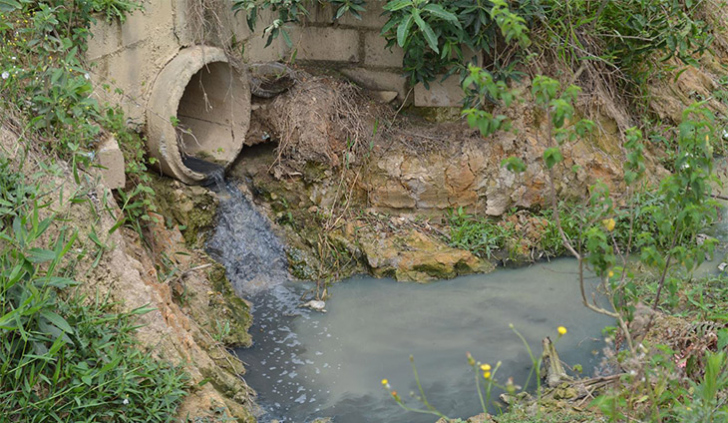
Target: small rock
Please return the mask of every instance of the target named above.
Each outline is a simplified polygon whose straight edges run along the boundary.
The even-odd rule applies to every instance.
[[[324,312],[326,312],[324,308],[325,308],[325,303],[324,301],[316,300],[312,300],[305,303],[304,303],[301,307],[309,308],[315,311]]]
[[[718,265],[718,269],[721,273],[722,272],[728,267],[728,263],[724,262],[723,262]]]
[[[395,91],[373,91],[372,94],[373,98],[384,103],[389,103],[393,101],[397,98],[398,93]]]
[[[712,239],[712,237],[708,235],[702,233],[698,233],[696,237],[696,241],[698,246],[702,246],[707,240]]]

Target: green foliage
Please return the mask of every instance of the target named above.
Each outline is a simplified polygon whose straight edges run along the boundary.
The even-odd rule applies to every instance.
[[[143,351],[134,339],[135,317],[149,310],[141,309],[121,314],[113,312],[118,306],[103,299],[89,299],[70,295],[68,288],[76,285],[72,271],[75,232],[60,228],[63,223],[46,210],[50,205],[37,184],[26,183],[24,175],[14,172],[8,159],[0,159],[0,416],[11,421],[95,421],[162,422],[173,421],[176,408],[185,393],[187,377],[180,368],[171,366]],[[151,190],[144,185],[146,168],[141,140],[126,129],[120,110],[100,106],[90,96],[92,89],[89,72],[83,60],[89,27],[97,13],[108,20],[123,19],[127,13],[140,7],[140,2],[122,0],[26,1],[0,0],[0,34],[7,42],[0,44],[0,108],[20,111],[30,133],[37,139],[47,140],[46,147],[71,163],[77,182],[79,167],[90,166],[102,126],[115,134],[127,154],[127,169],[134,188],[128,194],[123,191],[125,216],[120,223],[143,221],[150,206]],[[92,228],[91,239],[103,250],[104,246]]]
[[[103,121],[106,129],[110,131],[116,137],[125,159],[125,172],[130,189],[121,189],[117,191],[121,208],[123,212],[122,220],[117,225],[126,224],[142,236],[145,223],[152,221],[154,218],[149,214],[157,210],[155,203],[155,192],[150,186],[152,182],[148,172],[148,168],[145,156],[145,148],[143,140],[139,135],[128,130],[125,124],[125,116],[119,106],[113,108],[107,107]],[[148,164],[152,165],[156,163],[156,159],[150,158]]]
[[[66,299],[68,288],[77,285],[67,264],[76,240],[76,233],[60,227],[62,222],[49,213],[39,185],[27,185],[23,176],[8,170],[7,165],[3,165],[4,169],[0,183],[0,198],[12,206],[0,210],[0,355],[0,415],[9,421],[40,422],[72,421],[172,422],[178,404],[184,395],[187,377],[180,368],[173,367],[140,350],[133,337],[135,316],[149,311],[144,308],[121,314],[113,313],[115,305],[100,299],[73,297]],[[41,212],[51,215],[42,219]],[[55,239],[49,244],[43,240]]]
[[[438,74],[445,70],[448,62],[457,62],[457,58],[463,59],[460,39],[463,33],[463,28],[457,15],[457,7],[463,5],[458,2],[438,3],[425,0],[394,0],[389,2],[383,7],[389,19],[382,29],[382,33],[388,41],[387,48],[395,44],[404,49],[405,55],[403,64],[410,77],[411,83],[422,82],[426,84]]]
[[[495,251],[504,249],[507,241],[515,236],[514,227],[506,222],[499,224],[493,221],[486,219],[479,219],[466,213],[461,206],[456,210],[450,211],[449,220],[450,234],[449,245],[457,248],[469,250],[480,257],[489,259],[492,258]]]
[[[699,17],[702,2],[661,0],[589,1],[526,0],[518,2],[472,0],[389,0],[384,7],[384,14],[388,19],[382,30],[389,49],[396,45],[404,49],[402,68],[412,84],[423,83],[426,87],[440,75],[449,76],[458,72],[463,78],[467,76],[467,64],[476,62],[478,55],[482,55],[490,73],[498,80],[518,79],[522,74],[516,68],[540,49],[551,51],[555,45],[557,56],[567,65],[574,66],[583,61],[595,62],[610,70],[616,69],[626,75],[621,81],[629,87],[642,84],[659,64],[675,57],[687,64],[696,65],[696,58],[708,50],[713,40],[709,25]],[[285,27],[289,23],[300,23],[308,14],[307,8],[315,2],[304,0],[233,0],[233,11],[246,13],[250,28],[254,31],[260,10],[271,9],[277,17],[262,31],[268,45],[280,34],[290,47],[290,37]],[[333,19],[337,20],[348,13],[359,19],[366,7],[374,5],[363,0],[319,0],[321,6],[334,8]]]
[[[581,0],[566,2],[551,0],[535,0],[524,3],[523,9],[529,10],[530,15],[545,17],[538,22],[543,26],[543,42],[557,46],[559,56],[566,62],[581,60],[600,60],[615,68],[622,70],[633,78],[641,80],[647,77],[653,66],[651,55],[659,54],[661,62],[676,57],[688,64],[696,64],[694,57],[707,50],[712,40],[708,24],[699,18],[702,2],[696,1],[645,0],[605,1],[594,2]]]
[[[104,15],[107,19],[122,18],[128,12],[140,7],[140,2],[121,0],[75,0],[71,2],[57,0],[41,2],[23,0],[18,2],[6,2],[0,14],[0,37],[8,41],[0,45],[0,99],[0,105],[9,109],[12,104],[31,117],[32,128],[51,140],[48,145],[53,149],[67,155],[77,155],[79,160],[87,162],[80,150],[91,148],[96,141],[99,129],[93,122],[98,122],[100,115],[99,105],[90,95],[92,88],[89,74],[83,59],[90,26],[96,13]]]
[[[705,363],[703,375],[696,380],[690,379],[685,380],[674,376],[683,372],[676,364],[674,359],[676,352],[664,346],[658,346],[656,352],[650,356],[648,362],[637,371],[623,375],[621,382],[622,389],[614,389],[596,398],[592,403],[612,422],[622,421],[629,416],[633,420],[656,422],[724,422],[728,416],[728,405],[720,392],[728,389],[728,375],[725,352],[705,352],[701,357]]]
[[[9,42],[0,46],[0,108],[18,109],[28,118],[30,129],[47,142],[47,147],[71,162],[74,168],[91,166],[96,145],[101,138],[101,127],[115,135],[125,155],[127,175],[130,181],[128,190],[122,189],[118,192],[124,213],[123,223],[128,223],[141,234],[143,222],[150,219],[148,212],[154,211],[153,200],[154,193],[149,187],[143,144],[140,138],[127,129],[121,108],[98,104],[91,96],[92,88],[89,71],[83,57],[89,35],[89,28],[97,15],[109,20],[123,20],[128,13],[141,8],[141,2],[125,0],[75,0],[71,2],[55,0],[43,2],[20,1],[7,3],[0,17],[0,35]]]
[[[293,45],[285,25],[289,23],[299,23],[305,17],[309,15],[308,10],[304,7],[307,0],[233,0],[232,9],[236,15],[240,12],[245,12],[247,23],[251,31],[254,31],[257,23],[259,11],[269,9],[277,16],[263,31],[263,36],[267,38],[266,47],[281,34],[288,47]]]

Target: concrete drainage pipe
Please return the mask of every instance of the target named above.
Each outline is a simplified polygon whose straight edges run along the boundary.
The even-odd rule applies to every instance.
[[[185,164],[187,157],[194,157],[219,164],[226,167],[234,161],[242,148],[250,121],[250,92],[247,80],[232,67],[221,49],[205,46],[196,46],[181,50],[165,67],[156,79],[147,108],[147,144],[151,155],[159,161],[159,166],[164,173],[185,183],[192,184],[203,182],[208,176],[192,169]]]

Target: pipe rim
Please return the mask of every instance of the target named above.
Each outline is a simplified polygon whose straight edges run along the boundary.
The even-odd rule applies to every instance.
[[[204,46],[195,46],[180,50],[176,56],[163,68],[156,78],[147,107],[147,143],[151,155],[156,158],[162,171],[166,174],[189,184],[200,183],[208,179],[208,175],[190,169],[184,163],[181,150],[183,141],[178,139],[177,131],[171,121],[172,117],[179,120],[178,114],[183,97],[194,76],[213,63],[225,63],[230,67],[231,78],[237,90],[226,107],[233,111],[234,119],[230,123],[232,144],[234,149],[222,165],[227,168],[235,159],[242,149],[250,120],[250,95],[247,79],[231,66],[224,51],[216,47]]]

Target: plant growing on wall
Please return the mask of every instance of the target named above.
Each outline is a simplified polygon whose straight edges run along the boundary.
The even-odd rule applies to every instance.
[[[383,7],[384,14],[388,19],[381,32],[387,41],[387,48],[398,46],[404,49],[402,68],[411,83],[427,83],[458,73],[463,79],[467,74],[467,64],[476,64],[486,68],[497,80],[508,80],[523,75],[516,69],[531,52],[549,52],[556,46],[557,57],[575,70],[587,62],[600,64],[620,75],[618,79],[628,86],[643,84],[655,65],[675,57],[687,64],[696,64],[695,58],[707,50],[713,40],[709,25],[700,18],[702,2],[674,2],[665,0],[587,1],[524,0],[516,2],[472,0],[390,0]],[[280,34],[288,45],[292,45],[286,25],[303,23],[313,2],[309,0],[233,0],[232,10],[245,13],[251,30],[255,29],[260,10],[271,9],[276,17],[264,28],[263,35],[269,44]],[[339,19],[348,13],[358,19],[368,5],[362,0],[320,0],[321,7],[331,7],[333,20]],[[537,46],[531,47],[531,38]]]

